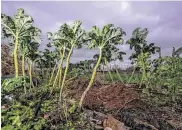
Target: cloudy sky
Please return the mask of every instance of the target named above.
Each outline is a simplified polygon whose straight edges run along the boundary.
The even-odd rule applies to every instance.
[[[156,45],[162,47],[162,55],[171,55],[172,47],[178,47],[182,46],[182,16],[181,18],[182,10],[182,2],[149,2],[145,1],[139,2],[90,2],[83,2],[59,1],[55,2],[49,1],[45,2],[39,2],[35,1],[29,2],[21,1],[17,2],[3,1],[2,4],[2,12],[8,15],[13,16],[18,8],[24,8],[26,13],[32,16],[35,22],[35,26],[39,27],[43,33],[44,41],[40,48],[42,50],[44,49],[47,43],[45,36],[47,31],[56,31],[61,24],[65,23],[70,23],[75,20],[82,20],[84,29],[89,30],[94,25],[101,27],[106,24],[111,23],[122,28],[128,35],[123,38],[126,40],[130,37],[132,32],[136,27],[147,28],[149,29],[148,41],[156,43]],[[87,59],[92,59],[93,55],[97,52],[97,50],[89,51],[85,49],[75,50],[73,55],[71,59],[72,62],[76,62]],[[124,62],[120,65],[128,65],[129,63],[128,57],[131,53],[127,45],[123,45],[118,48],[127,53],[127,56],[124,57]]]

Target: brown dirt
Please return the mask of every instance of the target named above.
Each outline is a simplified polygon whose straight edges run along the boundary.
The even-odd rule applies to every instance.
[[[106,109],[111,110],[123,108],[126,104],[139,97],[138,93],[131,88],[127,88],[127,87],[123,85],[119,85],[118,84],[114,85],[109,85],[100,87],[99,89],[95,88],[94,88],[88,92],[88,94],[85,99],[84,104],[86,106],[87,106],[92,109],[93,107],[97,105],[98,106],[102,106]]]
[[[138,91],[137,87],[119,84],[100,84],[97,80],[87,94],[83,104],[85,108],[104,113],[106,114],[111,113],[117,119],[122,122],[127,126],[131,128],[131,130],[144,130],[142,129],[149,130],[155,129],[160,130],[168,130],[166,129],[175,130],[182,130],[182,103],[180,103],[178,109],[173,110],[175,106],[159,106],[157,107],[152,104],[148,102],[144,101],[141,100],[139,91]],[[80,98],[83,92],[86,88],[88,84],[89,81],[85,79],[76,79],[76,80],[72,82],[69,86],[69,91],[70,89],[68,96],[76,99],[79,101]]]
[[[110,85],[106,84],[107,85],[101,85],[97,80],[89,91],[85,98],[83,105],[88,108],[91,109],[103,108],[109,110],[115,110],[123,108],[125,105],[134,100],[139,98],[139,94],[135,91],[133,87],[129,87],[119,84],[114,84]],[[70,88],[72,89],[69,96],[72,96],[77,99],[80,99],[81,95],[87,86],[88,84],[88,80],[83,80],[83,79],[81,80],[76,80],[74,81],[74,85]],[[76,90],[74,89],[77,88]]]

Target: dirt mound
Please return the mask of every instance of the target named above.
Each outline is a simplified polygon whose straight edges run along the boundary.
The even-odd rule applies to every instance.
[[[89,107],[91,109],[96,109],[95,107],[99,108],[98,107],[98,106],[108,110],[114,110],[122,108],[127,104],[135,99],[137,99],[139,96],[137,92],[132,89],[134,88],[129,88],[123,85],[121,85],[115,84],[117,85],[113,85],[103,86],[99,88],[92,88],[88,93],[86,97],[84,102],[84,106]]]
[[[133,87],[128,87],[123,85],[117,84],[110,85],[106,84],[107,85],[102,85],[97,81],[96,81],[91,88],[86,96],[84,101],[83,103],[84,107],[94,110],[100,109],[115,110],[123,108],[125,105],[134,100],[139,98],[139,94],[135,91]],[[70,84],[70,90],[69,97],[71,97],[75,98],[79,100],[84,90],[85,90],[87,86],[89,81],[87,80],[82,79],[80,80],[76,80],[75,79],[74,84]]]
[[[111,113],[114,117],[115,118],[122,122],[127,126],[131,128],[131,130],[168,130],[166,129],[175,130],[182,130],[182,124],[181,109],[179,110],[177,109],[173,110],[175,106],[155,106],[152,104],[141,99],[140,94],[136,86],[131,85],[113,84],[100,84],[100,83],[96,81],[86,96],[83,104],[84,108],[89,109],[93,111],[101,112],[105,114]],[[70,91],[69,96],[73,98],[75,98],[79,101],[81,96],[83,92],[86,88],[89,82],[89,80],[81,79],[82,80],[78,79],[71,83],[69,87]]]
[[[89,81],[88,79],[77,79],[75,80],[68,85],[69,87],[68,86],[69,91],[68,96],[71,98],[73,98],[77,100],[80,100],[82,94],[85,90],[88,85]],[[101,86],[100,82],[96,81],[92,86],[91,91],[93,88],[97,88],[97,89],[101,87]]]

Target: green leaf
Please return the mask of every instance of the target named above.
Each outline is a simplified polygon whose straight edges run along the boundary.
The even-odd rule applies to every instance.
[[[3,130],[15,130],[15,128],[11,125],[7,125],[1,128]]]
[[[12,124],[12,125],[16,125],[15,124],[19,126],[20,124],[21,126],[20,120],[20,116],[16,116],[10,119],[14,119],[13,123]]]

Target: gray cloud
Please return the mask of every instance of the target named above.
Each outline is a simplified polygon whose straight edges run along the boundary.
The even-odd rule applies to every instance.
[[[182,2],[125,2],[79,2],[63,1],[51,2],[53,1],[39,2],[34,1],[30,2],[21,1],[17,2],[2,2],[2,12],[12,16],[16,12],[17,8],[24,8],[26,12],[34,18],[35,24],[37,26],[41,29],[43,33],[43,37],[44,41],[40,48],[43,49],[48,42],[46,39],[46,32],[51,31],[56,31],[60,25],[66,22],[69,23],[75,20],[82,20],[84,29],[89,30],[94,25],[101,27],[105,24],[112,23],[116,26],[121,26],[128,35],[123,38],[127,40],[130,37],[133,30],[137,27],[148,28],[150,32],[149,31],[148,41],[156,43],[157,46],[161,46],[163,55],[170,55],[173,46],[178,47],[182,46],[182,21],[181,17],[182,11]],[[71,59],[72,62],[78,62],[79,60],[90,59],[98,51],[94,50],[79,49],[81,50],[75,50]],[[128,57],[131,53],[127,45],[123,45],[118,47],[128,55],[123,58],[125,59],[123,64],[129,64]]]

